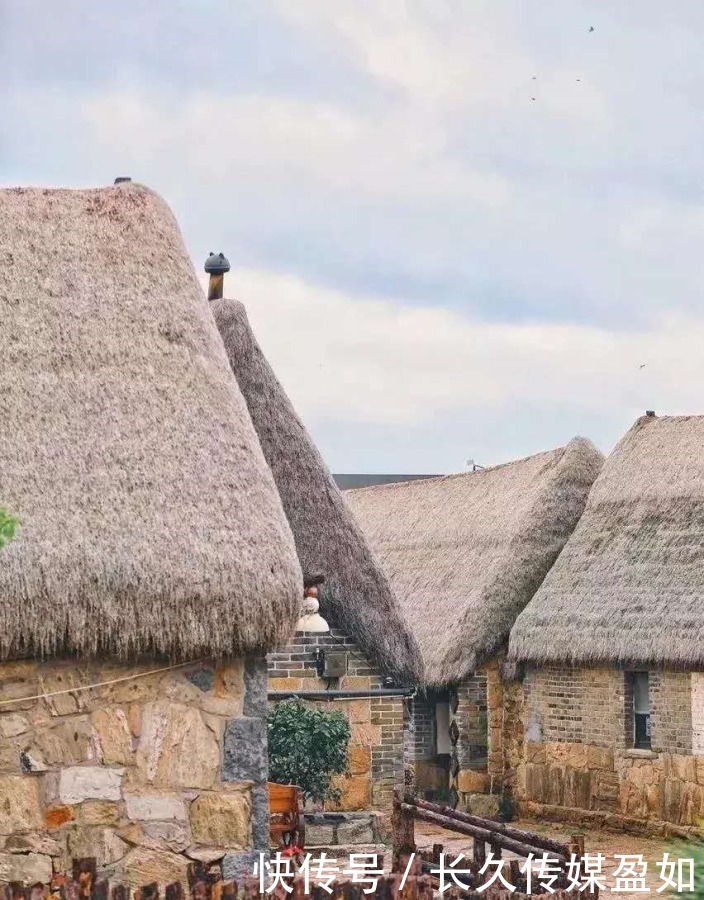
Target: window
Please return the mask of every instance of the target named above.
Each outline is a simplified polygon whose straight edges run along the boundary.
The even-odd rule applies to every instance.
[[[436,745],[436,753],[439,755],[450,754],[452,751],[452,745],[450,737],[450,714],[449,701],[445,700],[437,700],[435,706],[435,723]]]
[[[631,676],[633,703],[633,747],[641,749],[650,749],[651,745],[650,699],[649,678],[648,672],[632,672]]]

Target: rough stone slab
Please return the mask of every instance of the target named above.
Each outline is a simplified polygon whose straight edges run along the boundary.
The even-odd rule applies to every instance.
[[[186,674],[189,681],[203,692],[208,692],[212,690],[215,682],[215,673],[213,669],[205,668],[200,668]]]
[[[194,841],[201,844],[222,846],[234,849],[243,849],[251,845],[251,807],[249,795],[241,793],[230,794],[204,794],[194,800],[190,809],[190,823]]]
[[[29,727],[29,722],[24,716],[14,713],[10,713],[0,717],[0,737],[4,738],[13,737],[23,733],[27,731]]]
[[[253,781],[258,782],[266,780],[268,765],[266,720],[252,717],[244,717],[228,720],[224,737],[224,757],[221,778],[225,781]]]
[[[43,824],[39,795],[39,787],[36,779],[20,776],[0,776],[0,834],[8,835],[18,831],[28,831],[42,828]]]
[[[104,827],[75,827],[70,830],[68,837],[68,846],[69,856],[73,858],[95,858],[98,866],[102,867],[118,861],[127,854],[129,847],[112,829]]]
[[[179,882],[188,888],[187,873],[188,859],[181,855],[161,850],[154,850],[138,847],[131,851],[118,865],[114,872],[114,880],[124,880],[133,888],[141,887],[145,884],[156,881],[161,887],[173,882]]]
[[[124,768],[107,768],[99,766],[88,766],[86,767],[70,767],[59,770],[56,781],[56,796],[59,802],[68,805],[74,805],[87,800],[106,800],[115,801],[120,800],[122,780],[124,773]]]
[[[151,837],[146,834],[142,825],[138,823],[130,823],[129,825],[119,828],[117,832],[120,838],[133,846],[146,848],[154,850],[161,850],[168,851],[170,848],[159,838]]]
[[[121,812],[118,803],[111,801],[86,801],[80,805],[77,809],[79,820],[82,825],[117,825],[121,817]]]
[[[162,786],[192,788],[208,788],[214,785],[220,760],[220,751],[217,739],[205,723],[198,709],[165,700],[160,700],[149,704],[145,707],[137,756],[137,766],[146,780]],[[198,689],[192,688],[202,697]]]
[[[48,883],[52,877],[52,861],[50,856],[33,853],[25,855],[19,855],[7,853],[0,853],[0,882],[20,881],[32,884],[40,882],[44,884]]]
[[[62,845],[56,840],[45,833],[39,832],[19,834],[10,835],[7,839],[4,849],[6,852],[26,854],[30,852],[52,856],[60,856],[63,851]]]
[[[265,850],[269,848],[270,836],[269,801],[267,783],[254,784],[251,790],[252,811],[251,815],[252,843],[254,849]]]
[[[496,795],[474,794],[469,796],[468,801],[468,811],[473,815],[484,817],[494,818],[498,817],[499,811],[499,797]]]
[[[366,844],[373,843],[375,838],[371,820],[367,818],[356,821],[353,820],[339,825],[337,831],[337,841],[341,844]]]
[[[245,691],[243,712],[245,716],[250,717],[266,719],[268,712],[268,701],[267,697],[268,683],[267,663],[265,657],[247,657],[245,664],[244,679]]]
[[[191,834],[187,824],[176,822],[148,822],[143,824],[143,828],[145,835],[149,838],[160,841],[169,849],[178,852],[184,851],[192,842]]]
[[[185,804],[180,796],[173,794],[125,794],[126,809],[128,818],[134,821],[177,821],[184,822],[188,820]]]
[[[48,767],[69,766],[89,761],[98,761],[98,756],[93,729],[87,715],[68,719],[53,727],[36,729],[34,743],[28,750],[28,756]]]
[[[234,853],[229,853],[224,856],[222,860],[222,866],[223,880],[227,881],[232,880],[239,880],[245,875],[252,875],[254,872],[254,867],[260,863],[260,853],[257,851],[250,850]],[[265,860],[269,858],[269,854],[265,852],[264,856]]]
[[[305,832],[306,845],[309,846],[331,845],[335,843],[334,824],[307,824]]]
[[[191,859],[209,864],[216,862],[224,857],[225,853],[223,849],[192,846],[185,850],[185,854]]]
[[[332,781],[332,786],[343,791],[338,805],[341,809],[350,811],[355,810],[368,810],[371,805],[371,787],[369,775],[351,775],[349,776],[335,776]]]
[[[100,758],[104,764],[130,764],[133,760],[133,754],[132,737],[127,716],[121,708],[104,708],[95,711],[92,716],[92,721],[98,737]]]

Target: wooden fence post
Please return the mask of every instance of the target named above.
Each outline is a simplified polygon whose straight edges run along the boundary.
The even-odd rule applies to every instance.
[[[414,821],[413,813],[404,808],[404,797],[401,790],[395,789],[394,794],[392,817],[392,872],[405,871],[405,867],[411,854],[416,852]]]

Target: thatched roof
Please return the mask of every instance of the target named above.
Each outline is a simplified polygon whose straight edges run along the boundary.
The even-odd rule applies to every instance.
[[[16,540],[0,551],[0,656],[66,654],[167,654],[177,659],[264,650],[289,638],[297,615],[303,586],[292,539],[275,486],[171,211],[154,193],[130,184],[99,190],[1,190],[0,204],[0,506],[6,506],[22,520]]]
[[[321,605],[322,611],[333,623],[352,637],[385,671],[404,677],[415,677],[417,662],[417,649],[386,579],[314,443],[264,356],[251,330],[243,305],[231,299],[211,303],[232,367],[246,401],[266,458],[274,476],[290,524],[305,578],[322,571],[326,578]]]
[[[515,660],[577,664],[625,664],[704,668],[704,416],[692,417],[644,417],[638,420],[613,451],[592,489],[583,516],[556,563],[536,595],[518,619],[511,634],[510,653]]]
[[[484,470],[426,480],[347,491],[346,497],[383,565],[421,649],[426,684],[438,686],[458,681],[490,657],[505,641],[515,618],[532,597],[579,519],[590,487],[602,465],[602,456],[588,440],[577,438],[562,448]]]

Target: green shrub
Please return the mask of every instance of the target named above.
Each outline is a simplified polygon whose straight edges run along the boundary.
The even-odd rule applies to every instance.
[[[350,728],[347,717],[339,710],[327,711],[294,699],[281,702],[269,712],[268,734],[269,756],[269,779],[275,782],[298,785],[306,797],[320,803],[326,800],[340,801],[341,791],[331,788],[332,777],[347,771]]]
[[[694,874],[693,885],[694,891],[677,891],[670,889],[667,893],[673,897],[686,897],[690,900],[704,900],[704,846],[700,843],[674,842],[667,848],[671,859],[692,859],[694,863],[693,868]]]
[[[15,537],[17,526],[18,528],[18,519],[12,515],[4,508],[0,507],[0,550],[10,541]]]

